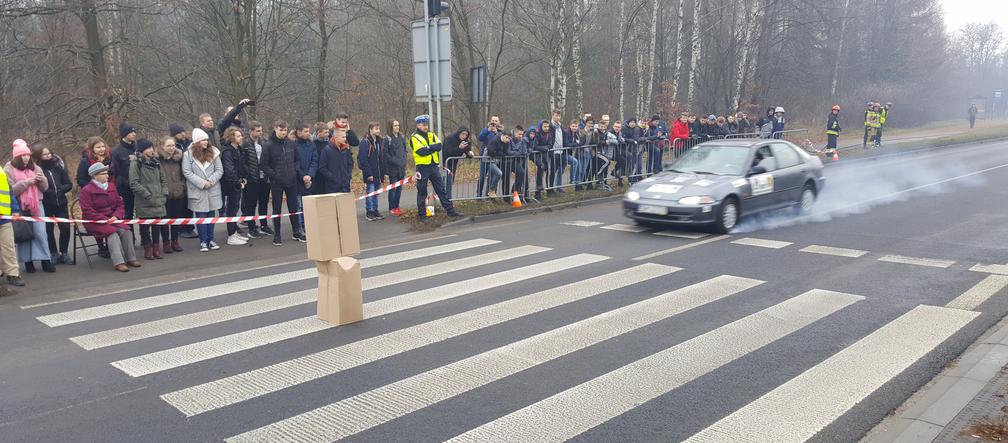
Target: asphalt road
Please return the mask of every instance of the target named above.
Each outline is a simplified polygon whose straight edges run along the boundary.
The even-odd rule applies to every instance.
[[[25,299],[0,300],[0,441],[310,441],[343,438],[355,441],[532,440],[625,441],[856,441],[1008,311],[1004,279],[975,266],[1006,263],[1008,144],[998,143],[829,165],[827,187],[813,216],[798,221],[775,214],[747,219],[738,232],[722,237],[700,231],[639,229],[622,217],[616,202],[430,234],[431,240],[370,250],[363,254],[366,321],[332,329],[314,319],[312,268],[306,261],[24,309]]]

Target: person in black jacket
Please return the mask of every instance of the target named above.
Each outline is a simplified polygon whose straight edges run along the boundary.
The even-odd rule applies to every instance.
[[[321,154],[318,173],[324,177],[322,194],[334,193],[346,193],[351,192],[350,186],[353,170],[353,155],[346,138],[346,130],[336,130],[330,142]]]
[[[358,136],[350,127],[348,114],[344,113],[338,114],[333,122],[333,131],[341,129],[345,130],[347,143],[352,147],[359,147],[360,143],[360,140]]]
[[[384,147],[384,141],[380,133],[380,122],[369,122],[367,134],[360,144],[358,154],[358,164],[362,173],[362,178],[365,184],[365,193],[369,194],[377,191],[382,186],[383,174],[381,168],[382,151]],[[378,210],[378,196],[365,198],[366,218],[370,221],[385,219]]]
[[[242,121],[238,117],[247,106],[254,106],[254,101],[248,98],[243,99],[235,106],[227,108],[225,115],[222,119],[217,122],[216,129],[221,141],[222,146],[227,144],[225,135],[224,135],[228,128],[233,127],[238,127],[244,134],[245,128]]]
[[[264,150],[263,129],[262,124],[253,120],[249,125],[249,137],[243,144],[242,155],[246,177],[246,185],[242,193],[242,215],[247,216],[266,216],[268,212],[270,189],[269,179],[261,169],[261,159]],[[248,235],[253,238],[258,238],[261,233],[273,236],[274,232],[269,226],[268,220],[262,219],[257,224],[255,220],[246,222],[248,229]]]
[[[311,183],[311,177],[307,175],[301,170],[299,154],[294,142],[287,137],[289,131],[287,122],[282,120],[274,123],[272,134],[264,147],[260,163],[260,168],[269,180],[272,194],[273,215],[281,214],[282,204],[285,198],[292,228],[294,239],[303,243],[307,241],[299,222],[299,218],[296,214],[298,189]],[[282,246],[281,225],[280,218],[273,219],[274,231],[273,245]]]
[[[446,182],[446,191],[449,196],[452,196],[454,179],[460,157],[474,158],[473,148],[471,144],[471,132],[469,128],[462,126],[456,132],[446,137],[443,144],[444,148],[443,154],[446,168],[448,171]],[[485,168],[481,167],[481,170]]]
[[[239,213],[241,193],[247,182],[243,156],[240,148],[245,139],[240,128],[230,127],[224,133],[227,142],[222,148],[220,157],[223,169],[223,176],[220,181],[222,194],[224,202],[224,212],[226,217],[236,217]],[[239,233],[239,224],[235,222],[228,222],[227,227],[228,236],[227,245],[239,246],[247,244],[248,239]]]
[[[120,124],[119,130],[120,142],[111,154],[111,168],[110,172],[115,180],[115,185],[118,192],[123,199],[124,205],[124,219],[132,219],[134,214],[134,196],[129,184],[130,155],[135,154],[135,143],[137,139],[137,134],[134,127],[128,123],[124,122]]]
[[[507,131],[501,131],[492,137],[487,147],[487,152],[493,161],[488,184],[488,195],[492,198],[497,196],[496,190],[499,182],[503,179],[503,185],[501,189],[502,194],[506,194],[510,188],[510,182],[509,159],[505,158],[511,146],[512,136],[511,132]]]
[[[399,121],[394,120],[389,122],[388,134],[385,140],[385,148],[382,152],[383,173],[387,175],[390,184],[404,179],[409,155],[406,145],[406,140]],[[389,190],[388,195],[388,200],[390,213],[395,216],[401,216],[400,202],[402,187]],[[450,196],[450,183],[447,190]],[[447,182],[451,183],[450,175]],[[447,157],[447,142],[445,154]]]
[[[322,152],[329,145],[332,135],[327,122],[318,122],[314,124],[313,132],[314,131],[312,142],[315,148],[314,157],[316,160],[316,168],[321,159]],[[316,173],[313,178],[313,193],[318,194],[323,193],[324,187],[324,177]]]
[[[33,147],[33,155],[48,182],[48,188],[43,194],[42,202],[45,214],[50,217],[69,218],[67,193],[72,190],[73,185],[67,172],[65,164],[61,158],[57,156],[45,145],[38,144]],[[69,223],[46,223],[46,230],[49,248],[53,263],[73,265],[74,261],[67,254],[71,232]],[[56,226],[60,231],[57,244],[55,233]]]

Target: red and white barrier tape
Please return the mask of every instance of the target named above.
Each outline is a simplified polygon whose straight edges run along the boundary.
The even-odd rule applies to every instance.
[[[391,183],[376,191],[366,195],[356,198],[356,201],[360,201],[370,197],[379,195],[393,189],[403,186],[408,183],[415,181],[420,176],[419,172],[416,175],[408,177],[404,179]]]

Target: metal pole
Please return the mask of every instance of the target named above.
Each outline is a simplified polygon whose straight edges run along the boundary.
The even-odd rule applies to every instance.
[[[425,40],[426,41],[425,50],[425,55],[428,74],[427,80],[428,110],[428,115],[433,114],[433,100],[432,79],[433,79],[431,67],[432,66],[431,61],[430,46],[431,42],[430,37],[430,21],[429,12],[425,4],[424,6]]]
[[[436,133],[441,137],[443,137],[442,126],[442,116],[441,103],[443,95],[443,91],[441,91],[441,80],[440,76],[441,72],[440,65],[441,65],[440,52],[440,35],[439,18],[434,18],[435,35],[436,79],[437,90],[436,105],[437,122]]]

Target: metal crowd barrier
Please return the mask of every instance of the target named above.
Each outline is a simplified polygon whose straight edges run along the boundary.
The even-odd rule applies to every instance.
[[[777,139],[782,139],[793,143],[797,145],[802,146],[809,137],[809,129],[796,129],[794,130],[788,130],[775,132],[772,134],[772,138]]]

